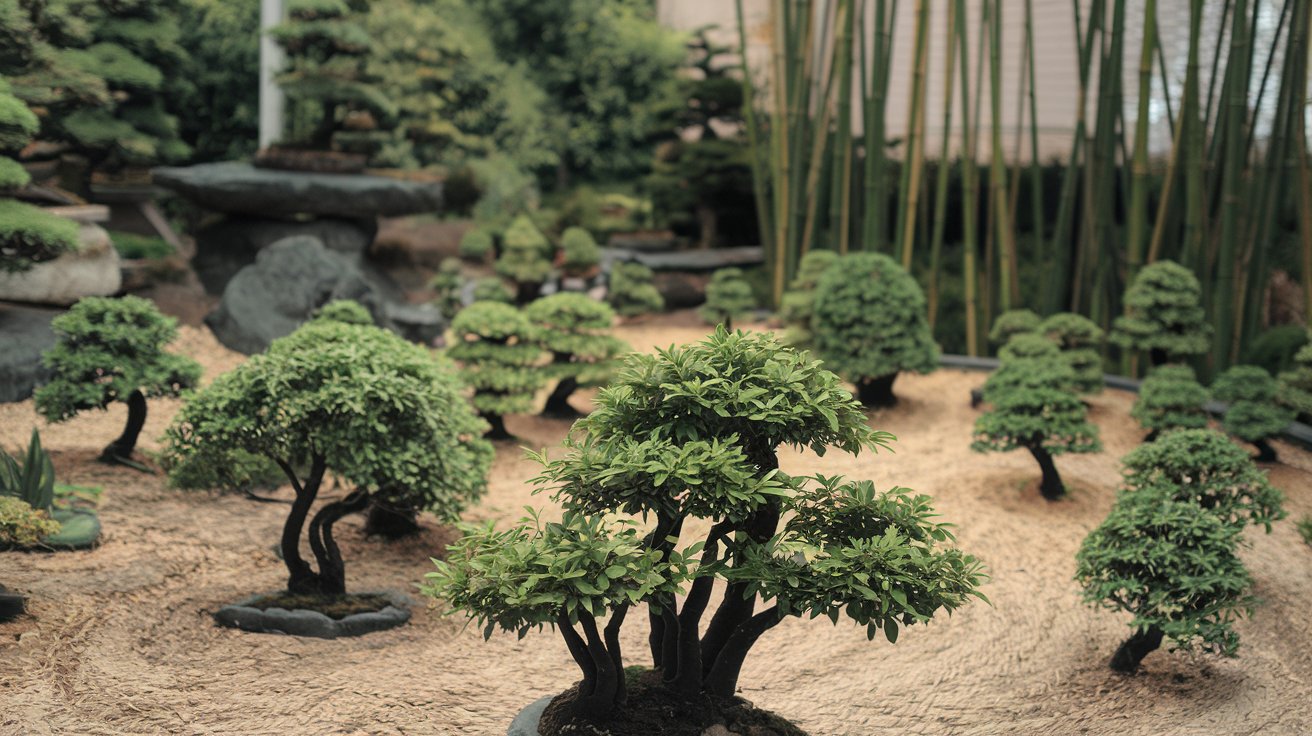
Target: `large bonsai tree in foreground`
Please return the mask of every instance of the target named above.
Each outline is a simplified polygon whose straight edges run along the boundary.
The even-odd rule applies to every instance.
[[[492,439],[512,439],[504,424],[504,415],[525,413],[531,410],[535,391],[545,382],[546,376],[537,364],[544,351],[536,341],[536,331],[523,313],[512,305],[491,301],[477,301],[460,312],[452,323],[453,343],[446,354],[460,363],[460,375],[465,383],[474,389],[473,405],[490,426],[488,437]]]
[[[1126,314],[1115,319],[1110,340],[1127,350],[1148,352],[1153,366],[1173,362],[1180,362],[1207,352],[1210,347],[1211,328],[1201,305],[1201,287],[1197,278],[1191,271],[1171,261],[1158,261],[1141,268],[1125,294]]]
[[[862,253],[843,257],[820,276],[814,303],[813,326],[816,350],[828,366],[857,385],[858,397],[863,405],[870,407],[893,406],[897,400],[892,391],[893,382],[901,371],[927,373],[936,369],[939,353],[928,324],[926,303],[923,293],[913,277],[888,255],[875,253]]]
[[[1057,454],[1098,452],[1101,448],[1096,427],[1086,420],[1087,409],[1072,391],[1074,372],[1059,356],[1007,360],[990,377],[984,388],[984,397],[993,407],[977,419],[971,449],[978,452],[1005,452],[1021,448],[1028,450],[1042,469],[1040,492],[1045,499],[1056,500],[1065,495],[1066,490],[1052,457]],[[1015,336],[1010,344],[1016,344],[1021,338]]]
[[[559,293],[537,299],[525,309],[525,315],[535,327],[537,343],[552,355],[552,363],[543,370],[558,382],[546,402],[543,413],[548,416],[574,418],[580,414],[569,404],[569,398],[580,386],[593,385],[608,379],[613,370],[616,356],[626,351],[626,344],[611,335],[616,315],[607,304],[578,293]]]
[[[783,346],[772,336],[720,330],[703,342],[628,358],[615,383],[601,391],[594,413],[577,423],[566,457],[548,462],[537,482],[554,492],[567,511],[561,522],[544,524],[537,517],[506,532],[474,527],[430,576],[426,591],[481,622],[487,635],[498,628],[519,633],[554,624],[563,636],[584,678],[570,704],[575,715],[603,721],[627,700],[619,633],[631,607],[645,603],[651,627],[649,649],[663,686],[689,699],[733,696],[745,657],[758,639],[788,616],[845,616],[895,642],[901,626],[927,622],[939,610],[951,611],[973,596],[984,578],[979,562],[944,543],[952,538],[945,524],[935,521],[928,498],[900,488],[879,492],[868,482],[851,482],[835,477],[797,478],[781,474],[776,453],[781,444],[822,453],[832,447],[850,453],[885,447],[891,436],[868,427],[860,406],[833,375],[808,355]],[[613,513],[642,519],[642,531],[631,521],[606,523]],[[716,608],[705,623],[718,580],[725,583]],[[688,545],[693,528],[701,539]]]
[[[1201,429],[1208,425],[1208,416],[1205,406],[1208,399],[1208,391],[1197,381],[1193,369],[1184,365],[1164,365],[1154,369],[1140,386],[1140,391],[1130,413],[1149,434],[1145,440],[1149,442],[1154,441],[1163,433],[1178,429]]]
[[[345,594],[345,567],[333,535],[333,524],[348,514],[366,509],[373,493],[391,494],[408,488],[408,498],[445,519],[453,519],[484,491],[493,452],[478,436],[485,426],[468,409],[452,372],[444,369],[422,348],[375,326],[343,322],[326,315],[311,321],[203,389],[184,406],[167,432],[169,464],[178,467],[197,462],[216,465],[241,452],[268,457],[284,471],[296,494],[283,528],[279,549],[288,571],[288,593],[332,596]],[[322,505],[311,519],[310,512],[329,473],[354,489],[343,497]],[[309,519],[309,542],[318,570],[300,554],[300,540]]]
[[[1276,462],[1279,456],[1267,440],[1277,436],[1296,416],[1295,411],[1277,403],[1278,384],[1272,376],[1259,366],[1239,365],[1230,368],[1218,376],[1211,388],[1212,398],[1229,404],[1222,421],[1225,431],[1242,440],[1253,444],[1259,451],[1257,458],[1259,462]]]
[[[190,358],[166,352],[163,348],[177,336],[176,320],[162,315],[151,301],[133,296],[119,298],[87,297],[51,322],[58,341],[43,356],[43,363],[54,372],[51,381],[37,390],[35,397],[37,411],[50,421],[61,422],[89,409],[104,409],[115,401],[126,401],[128,414],[124,432],[101,452],[102,462],[129,462],[147,415],[147,397],[176,396],[197,383],[201,370],[199,364]]]

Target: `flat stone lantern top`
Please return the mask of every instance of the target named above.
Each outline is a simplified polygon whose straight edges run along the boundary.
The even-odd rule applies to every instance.
[[[329,174],[259,168],[244,162],[221,162],[182,167],[161,167],[153,170],[153,181],[157,185],[174,191],[206,209],[228,213],[259,214],[269,216],[304,214],[343,217],[389,217],[440,211],[442,206],[442,184],[435,182],[415,182],[383,176],[363,174]]]

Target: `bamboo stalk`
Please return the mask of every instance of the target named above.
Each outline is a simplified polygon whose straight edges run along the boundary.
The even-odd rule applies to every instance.
[[[1019,286],[1016,276],[1016,255],[1015,240],[1006,202],[1007,176],[1001,137],[1002,116],[1001,99],[1001,29],[1002,23],[1001,0],[990,3],[986,0],[985,7],[988,14],[990,68],[991,149],[990,187],[993,200],[993,215],[999,254],[999,298],[1002,311],[1010,310],[1013,304],[1019,303]]]
[[[959,20],[957,4],[948,4],[947,24],[944,53],[943,106],[944,113],[938,167],[935,186],[934,221],[931,239],[931,260],[928,284],[928,313],[931,329],[935,326],[938,312],[942,249],[945,237],[947,206],[951,168],[949,164],[956,57],[956,37]]]
[[[1146,236],[1149,180],[1148,159],[1149,109],[1152,87],[1152,72],[1153,50],[1156,44],[1156,0],[1145,0],[1144,11],[1144,24],[1138,75],[1139,80],[1133,162],[1133,180],[1127,234],[1127,282],[1132,281],[1143,263]]]
[[[1214,283],[1216,299],[1212,311],[1215,334],[1213,357],[1219,362],[1218,369],[1235,361],[1233,335],[1233,309],[1243,307],[1231,301],[1222,308],[1220,294],[1234,293],[1240,228],[1242,191],[1245,180],[1244,128],[1247,117],[1247,98],[1249,74],[1248,59],[1250,54],[1247,9],[1247,0],[1235,0],[1227,71],[1229,92],[1226,102],[1227,134],[1222,175],[1222,195],[1220,219],[1220,238]]]
[[[978,248],[975,218],[978,199],[976,150],[974,145],[976,137],[971,115],[968,34],[968,17],[965,7],[965,0],[955,0],[956,14],[960,21],[955,28],[962,70],[961,101],[963,140],[962,161],[963,203],[962,209],[963,231],[963,268],[967,350],[970,356],[979,356],[979,335],[981,328],[979,313],[978,280],[976,258]]]
[[[925,104],[928,57],[928,33],[930,20],[929,3],[924,0],[916,0],[916,37],[914,49],[914,68],[907,136],[907,154],[903,169],[902,182],[899,195],[900,210],[895,241],[899,244],[901,261],[904,268],[910,268],[915,236],[924,154]]]

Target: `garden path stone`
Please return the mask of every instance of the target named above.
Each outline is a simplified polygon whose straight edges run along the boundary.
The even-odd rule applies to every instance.
[[[52,372],[41,364],[41,354],[55,344],[56,338],[50,326],[50,321],[64,310],[0,304],[0,335],[4,335],[4,349],[0,351],[0,402],[20,402],[31,396],[36,387],[50,379]]]
[[[390,603],[381,611],[355,614],[336,620],[318,612],[303,609],[291,610],[276,607],[263,610],[248,605],[262,598],[264,594],[249,597],[235,604],[224,606],[214,613],[215,621],[223,626],[259,633],[271,633],[327,639],[358,636],[401,626],[410,620],[412,600],[396,592],[380,592]]]
[[[513,720],[506,736],[539,736],[538,725],[542,715],[555,696],[548,695],[535,701],[521,711]]]
[[[442,207],[442,184],[433,182],[423,183],[367,174],[330,174],[264,169],[243,162],[221,162],[182,167],[163,167],[152,170],[155,185],[175,191],[204,208],[220,212],[274,216],[305,214],[338,217],[391,217],[440,211]]]

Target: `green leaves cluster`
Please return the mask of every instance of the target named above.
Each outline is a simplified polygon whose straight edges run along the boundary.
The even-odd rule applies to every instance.
[[[493,252],[494,246],[493,234],[485,228],[473,228],[463,235],[458,247],[460,257],[478,262],[484,261],[489,253]]]
[[[520,284],[540,284],[546,281],[552,271],[551,255],[552,251],[551,244],[526,215],[520,215],[513,220],[503,235],[501,256],[496,261],[496,273]]]
[[[1165,365],[1155,368],[1143,382],[1136,400],[1130,413],[1145,429],[1156,432],[1165,432],[1178,429],[1200,429],[1207,427],[1208,417],[1205,407],[1209,393],[1196,379],[1193,369],[1184,365]]]
[[[699,310],[699,314],[705,323],[712,325],[724,324],[731,325],[733,320],[741,318],[751,312],[756,306],[756,300],[750,285],[745,279],[741,270],[737,268],[721,268],[714,273],[706,289],[706,302]]]
[[[67,312],[51,321],[57,340],[55,345],[43,354],[43,363],[55,373],[51,381],[37,390],[35,396],[37,411],[51,421],[63,421],[84,410],[102,409],[114,401],[124,400],[135,390],[148,397],[180,395],[183,390],[197,384],[201,368],[193,359],[164,351],[177,335],[176,320],[162,315],[151,301],[130,295],[119,298],[91,297],[82,299]]]
[[[971,448],[978,452],[1004,452],[1020,448],[1041,448],[1051,454],[1098,452],[1101,448],[1097,428],[1087,421],[1087,409],[1071,389],[1074,379],[1073,370],[1057,356],[1019,358],[1005,361],[990,377],[984,386],[984,397],[993,407],[977,419]],[[1016,344],[1022,337],[1013,337],[1010,344]]]
[[[1201,305],[1201,287],[1196,276],[1186,268],[1171,261],[1161,260],[1143,267],[1125,293],[1126,314],[1115,319],[1110,340],[1128,350],[1158,351],[1171,363],[1206,353],[1210,347],[1211,328]]]
[[[460,363],[460,374],[464,382],[474,389],[473,404],[480,413],[498,415],[524,413],[531,410],[535,391],[543,385],[547,377],[538,365],[543,353],[537,342],[536,331],[522,311],[510,305],[497,302],[485,301],[474,303],[460,312],[452,322],[453,343],[447,351],[448,357]]]
[[[601,249],[589,231],[580,227],[569,227],[562,232],[560,242],[562,256],[561,261],[562,268],[569,273],[579,274],[586,273],[600,263],[601,255]]]
[[[813,346],[814,338],[812,324],[816,287],[821,276],[838,258],[837,252],[825,250],[810,250],[802,258],[798,267],[798,273],[782,297],[780,304],[780,316],[787,326],[783,338],[784,342],[800,349],[808,349]]]
[[[552,378],[561,379],[572,377],[584,384],[603,381],[613,372],[615,358],[628,350],[627,344],[611,335],[616,315],[607,304],[580,293],[562,292],[537,299],[525,308],[524,313],[535,329],[536,340],[542,349],[553,354],[556,359],[544,369]]]
[[[1238,365],[1230,368],[1217,377],[1211,388],[1212,399],[1230,404],[1223,418],[1223,426],[1225,431],[1245,441],[1257,443],[1279,434],[1295,417],[1295,411],[1276,402],[1279,386],[1274,378],[1262,368],[1249,365]]]
[[[1004,345],[1015,335],[1025,333],[1038,333],[1042,319],[1037,313],[1027,309],[1006,310],[995,318],[989,334],[989,340],[996,345]]]
[[[650,268],[638,262],[624,262],[614,264],[610,273],[607,292],[607,301],[621,317],[631,317],[663,310],[665,305],[664,299],[654,283],[654,274]]]
[[[1291,370],[1283,372],[1278,376],[1279,388],[1277,399],[1280,403],[1301,415],[1312,416],[1312,342],[1299,349],[1294,358],[1294,364]]]
[[[73,221],[51,215],[34,206],[10,198],[8,194],[27,185],[30,177],[14,157],[29,141],[39,128],[39,121],[26,104],[13,94],[7,81],[0,77],[0,273],[26,271],[34,263],[51,259],[64,252],[78,249],[78,227]]]
[[[813,321],[816,350],[830,368],[852,381],[881,377],[905,371],[928,373],[937,367],[939,352],[928,325],[925,297],[915,279],[890,257],[879,253],[860,253],[842,257],[824,272],[817,283]]]
[[[18,499],[34,509],[48,511],[53,507],[55,493],[55,473],[53,465],[47,452],[42,448],[38,431],[34,427],[26,453],[20,461],[0,449],[0,497],[10,497]]]
[[[1037,329],[1038,333],[1057,343],[1061,351],[1061,356],[1072,368],[1075,374],[1077,391],[1083,394],[1095,394],[1101,392],[1104,384],[1103,377],[1101,349],[1104,333],[1098,325],[1086,317],[1075,313],[1065,312],[1051,315],[1041,322]]]

